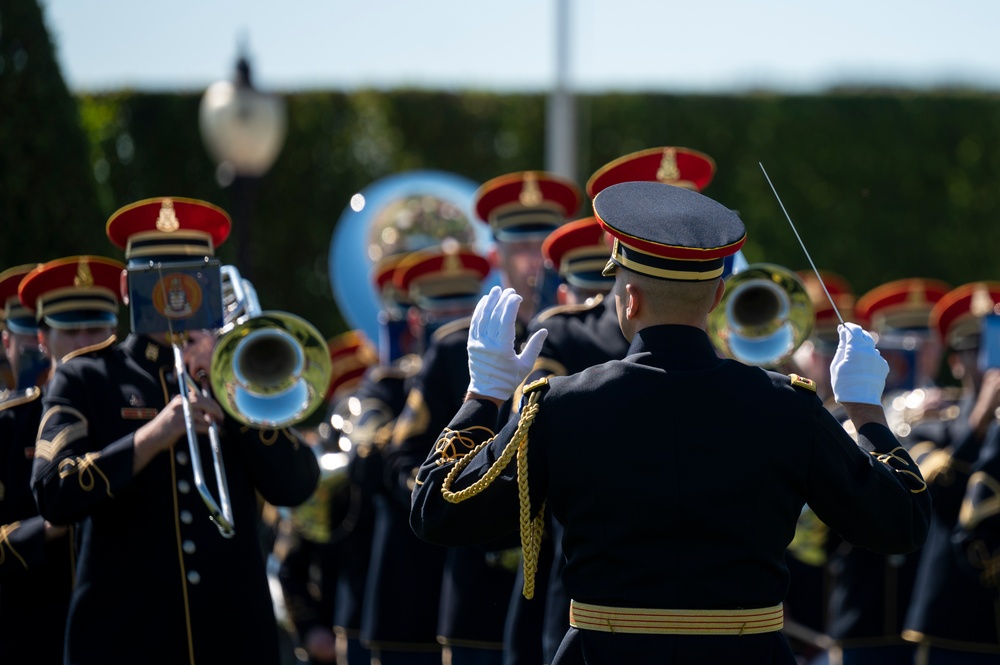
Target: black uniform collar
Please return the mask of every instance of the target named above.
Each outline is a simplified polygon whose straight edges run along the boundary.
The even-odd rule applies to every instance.
[[[667,367],[679,370],[693,370],[707,368],[718,364],[722,361],[712,344],[706,332],[696,327],[683,325],[660,325],[642,329],[633,337],[626,361]],[[636,357],[641,354],[653,354],[653,360]]]

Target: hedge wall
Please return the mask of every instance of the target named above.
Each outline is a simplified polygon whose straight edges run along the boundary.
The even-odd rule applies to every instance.
[[[618,94],[579,97],[579,184],[604,163],[630,151],[660,145],[679,145],[703,150],[715,158],[719,171],[706,193],[739,210],[748,228],[747,260],[774,262],[798,270],[809,266],[759,166],[763,163],[818,267],[843,273],[859,294],[887,280],[910,276],[936,277],[952,283],[1000,278],[995,253],[1000,246],[1000,225],[995,223],[1000,172],[1000,106],[995,95],[968,93],[915,93],[889,91],[808,96],[698,96]],[[544,168],[545,96],[404,91],[290,94],[288,140],[274,168],[260,181],[253,223],[253,275],[264,306],[301,314],[330,336],[344,329],[327,277],[327,257],[334,224],[355,192],[384,175],[412,169],[439,169],[462,174],[478,182],[512,170]],[[202,145],[196,124],[200,94],[137,94],[124,92],[79,98],[103,215],[138,198],[168,194],[198,197],[231,207],[233,193],[216,185],[213,165]],[[70,251],[59,238],[37,229],[50,254]],[[93,234],[103,234],[103,218],[92,221]],[[220,250],[224,260],[234,260],[229,244]]]

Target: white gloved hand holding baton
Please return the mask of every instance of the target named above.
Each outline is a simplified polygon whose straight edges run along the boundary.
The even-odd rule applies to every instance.
[[[516,313],[523,298],[512,289],[504,289],[494,286],[488,294],[480,299],[472,316],[467,345],[469,360],[470,381],[468,391],[473,396],[482,396],[501,401],[507,400],[527,376],[539,354],[548,330],[540,329],[529,338],[520,354],[516,353],[514,346]]]
[[[838,347],[830,367],[830,376],[835,399],[840,404],[851,403],[875,405],[881,405],[881,399],[889,369],[888,365],[875,346],[875,339],[857,324],[848,322],[838,326],[839,340]]]

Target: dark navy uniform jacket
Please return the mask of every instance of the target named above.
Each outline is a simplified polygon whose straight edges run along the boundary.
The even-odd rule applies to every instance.
[[[411,488],[417,470],[432,448],[440,432],[461,405],[469,384],[467,344],[469,317],[446,324],[436,331],[409,395],[407,405],[397,424],[387,459],[387,472],[403,511],[403,521],[408,524]],[[517,542],[513,538],[467,546],[439,549],[444,558],[440,586],[435,593],[440,595],[437,637],[442,644],[498,650],[502,648],[504,624],[517,564],[516,552]],[[432,576],[429,568],[423,575]]]
[[[435,627],[437,604],[427,613],[425,595],[440,584],[440,553],[418,540],[407,527],[396,499],[388,494],[384,460],[392,426],[403,409],[408,387],[419,364],[413,356],[406,356],[391,367],[376,367],[367,373],[356,395],[361,410],[354,427],[366,433],[351,437],[355,444],[349,465],[351,481],[361,494],[363,503],[370,504],[371,522],[368,528],[370,542],[365,546],[357,539],[351,539],[360,573],[361,555],[366,557],[366,574],[353,582],[341,575],[339,584],[338,607],[354,583],[360,582],[359,637],[363,644],[383,650],[436,650]],[[346,623],[343,611],[338,608],[336,626],[344,628]],[[425,569],[428,557],[437,564]]]
[[[985,588],[993,590],[995,594],[1000,593],[1000,525],[1000,512],[996,509],[1000,500],[1000,422],[995,421],[970,478],[960,514],[955,537],[956,553],[965,570]]]
[[[298,505],[312,494],[320,474],[314,451],[287,430],[256,430],[227,418],[220,426],[222,450],[235,521],[235,536],[223,539],[195,488],[187,441],[183,436],[171,450],[158,455],[137,475],[133,476],[133,433],[158,412],[177,391],[172,350],[141,336],[131,335],[119,346],[106,345],[71,359],[59,367],[45,391],[43,419],[37,442],[32,485],[41,514],[55,524],[79,523],[77,583],[71,601],[67,639],[67,663],[158,663],[279,662],[278,635],[258,531],[258,494],[274,506]],[[207,437],[200,437],[202,463],[214,491],[214,475]]]
[[[573,599],[598,605],[674,609],[764,608],[782,603],[789,581],[783,558],[804,502],[809,504],[821,519],[853,543],[883,552],[908,552],[920,547],[926,536],[931,502],[915,465],[886,427],[871,423],[861,428],[857,445],[811,391],[792,386],[789,377],[718,357],[704,330],[686,326],[657,326],[642,330],[633,338],[628,356],[567,377],[551,378],[528,436],[529,483],[532,514],[545,504],[563,528],[564,586]],[[444,500],[440,487],[451,466],[435,450],[420,469],[413,495],[411,525],[423,539],[450,545],[483,541],[519,529],[516,475],[513,463],[481,494],[454,505]],[[483,475],[514,434],[518,423],[512,422],[458,475],[453,490],[461,490]],[[472,426],[493,427],[497,421],[497,408],[486,400],[469,400],[447,427],[484,439]],[[585,657],[589,642],[630,641],[627,636],[583,631]],[[775,650],[775,642],[740,638],[746,649]]]
[[[1000,608],[996,589],[969,570],[966,552],[956,548],[955,533],[959,528],[959,516],[970,480],[979,465],[996,465],[988,461],[999,433],[995,421],[988,430],[986,441],[980,442],[966,419],[974,401],[968,397],[959,404],[959,417],[921,427],[912,434],[914,457],[920,465],[933,498],[933,513],[927,542],[921,553],[911,605],[905,621],[904,637],[908,640],[954,650],[1000,654]]]
[[[547,329],[548,333],[537,360],[525,383],[547,376],[565,376],[608,361],[622,358],[627,354],[629,345],[621,331],[613,297],[599,295],[582,304],[558,306],[542,311],[528,326],[528,337],[541,327]],[[562,586],[561,577],[563,558],[560,540],[562,527],[548,519],[539,557],[539,571],[535,584],[540,590],[531,601],[522,595],[523,567],[518,569],[507,618],[505,665],[550,663],[569,626],[569,599]]]
[[[352,418],[351,446],[347,468],[349,495],[346,515],[334,533],[340,545],[341,553],[340,571],[337,578],[334,626],[339,634],[354,639],[359,638],[364,609],[366,580],[370,567],[373,531],[375,521],[374,496],[381,493],[383,468],[382,451],[389,435],[391,424],[401,411],[405,398],[405,388],[410,374],[398,364],[386,367],[380,366],[370,368],[351,397],[358,400],[360,412]]]
[[[72,541],[69,533],[46,542],[44,530],[45,519],[39,515],[30,484],[36,436],[42,413],[41,393],[35,391],[13,397],[0,405],[0,516],[0,663],[33,663],[41,665],[62,663],[65,625],[73,579]]]

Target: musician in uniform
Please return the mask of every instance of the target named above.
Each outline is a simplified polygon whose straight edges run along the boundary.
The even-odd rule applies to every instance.
[[[41,388],[31,385],[10,394],[0,404],[0,440],[4,448],[0,473],[0,604],[0,662],[62,664],[65,626],[74,577],[71,527],[53,525],[40,516],[30,486],[36,436],[42,413]],[[123,264],[103,257],[80,256],[60,259],[40,265],[25,274],[16,271],[0,281],[0,290],[17,300],[17,304],[7,301],[6,323],[22,335],[37,326],[35,340],[50,363],[50,371],[72,353],[113,336],[117,321],[119,280]]]
[[[962,504],[980,464],[988,464],[998,432],[996,412],[1000,405],[1000,368],[980,366],[979,353],[984,342],[981,331],[982,322],[1000,301],[1000,283],[983,281],[964,284],[949,291],[934,306],[929,320],[946,351],[952,374],[961,381],[962,395],[958,402],[942,408],[938,417],[915,424],[910,435],[912,455],[919,463],[934,501],[930,533],[920,556],[912,598],[904,623],[903,638],[917,645],[917,663],[995,663],[1000,655],[1000,616],[996,588],[985,578],[971,572],[961,519]]]
[[[350,420],[352,400],[366,371],[377,362],[376,350],[360,330],[351,330],[327,340],[331,361],[331,376],[326,399],[330,407],[327,416],[317,429],[316,452],[320,456],[321,478],[315,493],[306,502],[286,513],[280,521],[274,552],[278,565],[277,575],[285,608],[299,648],[304,650],[310,663],[350,662],[349,640],[357,640],[360,621],[360,597],[367,569],[371,535],[371,509],[348,474],[349,452],[352,448],[353,424]],[[355,656],[358,663],[370,663],[370,653],[355,644],[363,652]],[[343,632],[342,655],[338,653],[335,625]],[[342,593],[339,588],[342,583],[349,586]]]
[[[77,580],[70,606],[66,638],[66,661],[80,664],[233,662],[280,663],[279,636],[258,533],[258,495],[275,506],[293,506],[311,496],[320,474],[316,457],[291,429],[255,429],[236,421],[200,389],[178,394],[188,382],[178,372],[179,334],[133,332],[119,345],[110,340],[68,360],[56,370],[43,398],[44,413],[37,440],[32,486],[41,514],[55,525],[78,524]],[[125,250],[133,331],[141,299],[180,327],[183,318],[215,302],[220,312],[207,312],[207,320],[221,322],[221,287],[197,280],[209,272],[215,250],[227,237],[231,221],[224,211],[206,202],[179,198],[156,198],[137,202],[115,212],[106,224],[109,240]],[[212,460],[208,434],[213,428],[218,436],[234,528],[227,533],[212,519],[193,470],[195,453],[184,436],[196,437],[199,459]],[[192,384],[215,341],[211,331],[187,330],[190,340],[184,350]],[[178,264],[198,266],[191,272],[176,272]]]
[[[39,264],[33,263],[16,266],[0,272],[0,296],[3,300],[4,310],[4,325],[0,335],[2,339],[6,363],[10,370],[10,377],[5,381],[9,384],[2,387],[8,390],[22,390],[45,383],[50,367],[50,359],[45,357],[39,348],[37,323],[32,313],[19,302],[18,289],[21,280]]]
[[[381,370],[371,376],[371,392],[360,396],[362,414],[369,413],[379,427],[371,433],[363,474],[373,495],[375,519],[370,568],[365,590],[361,639],[372,648],[373,658],[382,663],[441,663],[442,655],[437,636],[440,591],[446,551],[417,539],[408,525],[408,489],[405,478],[400,485],[391,438],[396,432],[397,418],[401,418],[425,361],[411,354],[401,359],[391,371]],[[488,259],[469,248],[445,240],[440,246],[407,253],[394,263],[389,279],[377,278],[384,286],[381,290],[407,311],[400,319],[408,322],[409,342],[398,344],[396,348],[429,349],[435,336],[468,315],[491,268]]]
[[[828,658],[832,665],[855,665],[891,663],[912,664],[914,656],[913,645],[902,640],[903,621],[909,604],[920,552],[886,555],[844,542],[833,532],[828,532],[828,550],[829,591],[826,632],[833,641]],[[876,346],[890,366],[884,398],[890,429],[903,440],[909,432],[901,429],[893,403],[906,391],[928,388],[938,356],[935,352],[938,343],[931,338],[930,315],[933,306],[950,288],[936,279],[908,278],[885,283],[865,293],[856,300],[854,312],[861,325],[877,336]]]
[[[480,222],[489,224],[495,244],[489,255],[503,283],[525,294],[525,305],[515,313],[516,324],[521,333],[536,311],[536,293],[543,260],[540,247],[549,233],[567,221],[579,206],[581,192],[574,183],[556,175],[537,171],[525,171],[498,176],[479,186],[472,203]],[[448,548],[440,593],[440,609],[437,636],[443,647],[443,661],[456,665],[502,662],[505,617],[518,562],[515,542],[505,540],[475,547]],[[463,317],[436,331],[393,435],[390,473],[394,476],[408,515],[409,495],[416,470],[433,445],[437,432],[444,426],[463,399],[468,378],[468,359],[465,344],[469,316],[477,300],[467,301]]]
[[[531,368],[543,341],[533,336],[518,356],[513,345],[512,313],[520,297],[496,288],[477,305],[469,335],[470,379],[467,398],[417,474],[410,523],[421,538],[451,546],[484,541],[521,530],[527,596],[534,592],[530,581],[545,505],[564,529],[564,585],[571,598],[571,627],[553,663],[693,662],[794,663],[793,656],[780,633],[787,574],[782,560],[803,504],[809,502],[818,515],[852,541],[882,551],[913,551],[925,538],[930,502],[916,467],[887,428],[879,401],[887,368],[869,335],[853,323],[844,324],[832,385],[860,432],[857,444],[822,406],[807,379],[786,376],[718,357],[706,333],[707,315],[723,297],[723,258],[737,251],[745,240],[744,225],[731,210],[700,194],[656,182],[627,182],[604,188],[594,200],[595,215],[616,239],[607,270],[615,272],[614,295],[622,331],[631,342],[629,356],[565,377],[554,377],[525,387],[526,401],[518,421],[498,420],[498,408]]]

